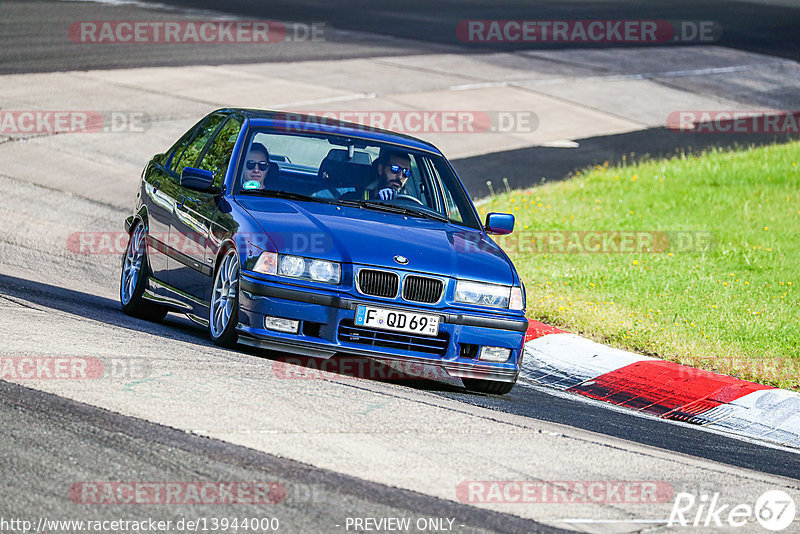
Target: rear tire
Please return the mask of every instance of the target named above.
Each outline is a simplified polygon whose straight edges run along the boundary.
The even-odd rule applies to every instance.
[[[220,347],[233,348],[237,345],[238,334],[236,328],[238,323],[239,293],[239,260],[235,248],[229,248],[223,255],[216,270],[209,309],[209,331],[212,342]]]
[[[164,307],[147,300],[143,297],[150,275],[149,264],[147,260],[146,233],[143,223],[139,222],[134,228],[130,235],[130,241],[123,257],[120,284],[120,300],[123,312],[127,315],[155,322],[161,321],[165,316],[168,310]]]
[[[491,394],[498,395],[503,395],[509,393],[513,388],[516,382],[505,382],[486,380],[462,378],[462,383],[466,389],[472,392]]]

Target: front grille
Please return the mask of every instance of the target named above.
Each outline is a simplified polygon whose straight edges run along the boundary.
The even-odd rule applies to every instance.
[[[410,275],[405,278],[403,286],[403,291],[402,295],[404,300],[425,303],[433,303],[438,302],[441,296],[443,288],[443,282],[439,279]]]
[[[445,332],[439,332],[437,337],[422,336],[377,330],[354,325],[353,319],[346,319],[341,321],[339,327],[338,338],[340,342],[347,342],[377,347],[381,347],[442,356],[446,354],[449,344],[449,334]]]
[[[396,273],[369,269],[362,269],[358,274],[358,288],[362,294],[373,296],[387,298],[393,298],[397,295],[399,286],[399,277]]]

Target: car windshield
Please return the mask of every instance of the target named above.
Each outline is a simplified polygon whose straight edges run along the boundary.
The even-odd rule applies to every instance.
[[[463,187],[444,158],[433,154],[367,140],[329,135],[290,134],[271,130],[257,130],[249,137],[246,151],[236,175],[234,194],[278,196],[291,199],[334,202],[369,209],[379,209],[455,223],[477,229],[481,228],[477,215]]]

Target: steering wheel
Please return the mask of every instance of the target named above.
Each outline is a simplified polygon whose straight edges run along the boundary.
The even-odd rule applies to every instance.
[[[395,199],[399,200],[403,200],[412,201],[417,204],[424,207],[424,205],[422,201],[421,201],[417,198],[413,196],[405,194],[397,194],[395,198]]]

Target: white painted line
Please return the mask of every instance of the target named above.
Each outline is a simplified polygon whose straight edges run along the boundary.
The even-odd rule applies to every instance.
[[[384,34],[371,33],[360,31],[351,30],[335,29],[334,32],[341,36],[345,36],[360,39],[369,40],[373,40],[392,41],[397,39],[393,36]]]
[[[752,69],[751,65],[671,71],[630,74],[622,74],[580,77],[510,80],[467,84],[451,86],[449,89],[454,91],[497,87],[515,86],[520,88],[539,85],[554,85],[581,82],[598,82],[644,80],[659,78],[672,78],[694,76],[705,76],[740,72]]]
[[[272,109],[282,109],[300,106],[318,105],[330,103],[364,99],[373,99],[377,97],[377,93],[353,93],[355,94],[334,97],[322,98],[318,99],[285,103],[274,104]],[[334,110],[332,113],[336,113]]]
[[[565,140],[558,140],[547,142],[542,143],[538,146],[544,147],[553,148],[579,148],[580,146],[579,142],[563,139]]]
[[[467,84],[450,86],[449,89],[455,91],[459,91],[475,89],[484,88],[503,87],[508,86],[511,82],[503,81],[505,82],[486,82]]]
[[[670,521],[667,519],[662,520],[656,519],[634,519],[612,520],[581,519],[580,519],[562,519],[561,522],[576,524],[666,524]]]
[[[739,72],[749,70],[753,67],[750,65],[744,65],[740,66],[735,66],[712,68],[686,70],[670,71],[662,73],[650,73],[644,75],[649,78],[674,77],[699,76]]]
[[[552,78],[521,80],[502,82],[494,82],[521,87],[540,85],[554,85],[581,82],[595,82],[626,81],[647,80],[659,78],[673,78],[695,76],[705,76],[741,72],[752,69],[753,65],[743,65],[738,66],[685,70],[629,74]],[[758,66],[771,65],[782,65],[788,61],[779,61],[761,64]]]
[[[203,16],[217,20],[243,20],[242,18],[217,11],[211,10],[192,8],[185,8],[161,3],[137,0],[59,0],[63,2],[89,2],[114,6],[131,6],[149,10],[156,10],[174,12],[192,16]]]

